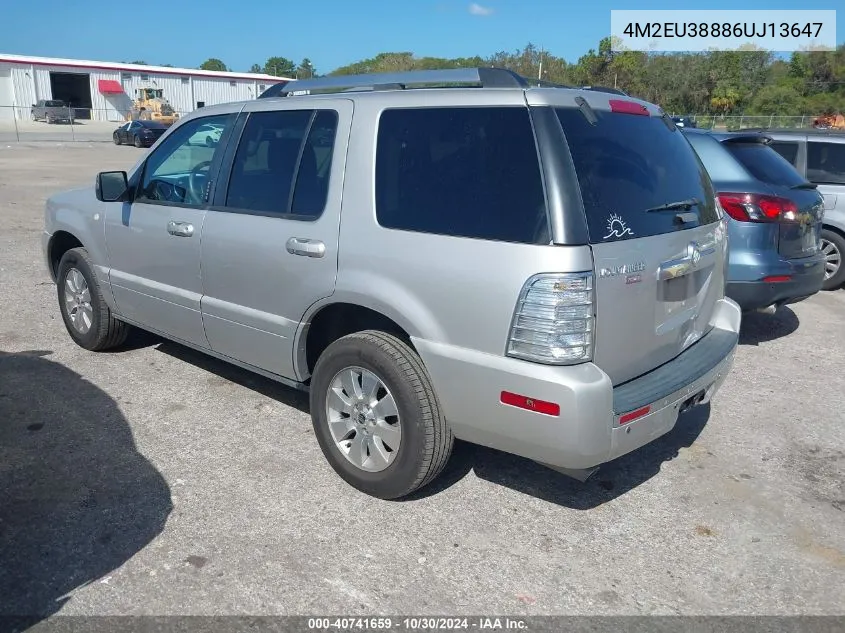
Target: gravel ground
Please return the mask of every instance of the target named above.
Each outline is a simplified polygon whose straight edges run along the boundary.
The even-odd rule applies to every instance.
[[[93,354],[76,347],[66,334],[40,251],[43,201],[55,190],[92,182],[97,170],[129,167],[143,154],[138,149],[100,144],[0,144],[0,614],[324,614],[843,614],[845,578],[845,290],[821,294],[772,316],[747,316],[733,372],[711,405],[684,416],[671,434],[605,467],[584,485],[518,457],[460,444],[442,478],[404,503],[376,501],[347,486],[327,465],[312,433],[305,395],[152,336],[139,334],[121,352]]]

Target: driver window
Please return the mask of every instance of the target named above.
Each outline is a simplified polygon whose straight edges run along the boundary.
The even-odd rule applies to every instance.
[[[234,122],[235,114],[226,114],[196,119],[182,124],[147,159],[137,199],[141,200],[195,206],[202,206],[210,168],[220,145],[216,144],[212,146],[192,144],[191,139],[201,127],[216,123],[223,133]]]

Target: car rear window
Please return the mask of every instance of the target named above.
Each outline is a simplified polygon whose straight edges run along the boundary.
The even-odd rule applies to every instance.
[[[576,171],[587,218],[590,239],[593,243],[623,239],[633,239],[677,231],[681,225],[674,221],[676,214],[687,210],[655,212],[646,211],[660,205],[695,198],[699,204],[688,211],[698,213],[700,224],[709,224],[718,220],[712,183],[700,160],[679,129],[668,127],[661,118],[595,110],[596,121],[593,125],[578,108],[558,108],[556,112],[565,133]]]
[[[757,142],[728,142],[723,144],[728,150],[754,177],[763,182],[776,185],[790,186],[802,184],[806,181],[786,159],[768,145]]]
[[[388,228],[481,239],[535,244],[550,243],[550,233],[538,156],[528,110],[524,107],[426,107],[385,110],[380,117],[376,161],[376,210],[378,222]]]

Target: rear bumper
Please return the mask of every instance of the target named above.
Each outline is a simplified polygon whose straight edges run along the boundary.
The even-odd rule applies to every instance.
[[[52,238],[52,234],[45,230],[43,230],[41,236],[41,245],[42,257],[51,279],[55,284],[56,280],[55,270],[53,268],[49,253],[50,243]]]
[[[715,328],[677,358],[645,375],[614,388],[608,376],[597,366],[591,363],[567,367],[546,366],[417,339],[413,341],[428,369],[442,407],[457,438],[516,454],[555,467],[567,469],[586,469],[605,463],[649,443],[672,429],[685,405],[706,403],[720,387],[731,368],[738,340],[741,311],[733,301],[725,299],[717,305],[711,325]],[[507,391],[560,405],[560,414],[555,416],[529,411],[501,403],[501,391]],[[622,415],[649,406],[648,410],[632,421],[621,424]]]
[[[824,261],[821,255],[797,260],[782,260],[777,268],[766,272],[765,277],[774,276],[789,276],[791,280],[778,282],[752,281],[729,281],[726,288],[726,295],[735,301],[745,311],[755,310],[773,305],[778,306],[803,300],[820,291],[824,277]]]

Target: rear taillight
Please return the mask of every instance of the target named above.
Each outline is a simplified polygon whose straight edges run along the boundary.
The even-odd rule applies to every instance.
[[[788,199],[775,196],[745,193],[718,193],[718,199],[725,212],[736,220],[746,222],[794,222],[798,220],[798,209],[795,203]]]
[[[533,276],[525,283],[516,306],[507,347],[508,356],[536,362],[551,364],[573,364],[591,360],[593,351],[594,311],[593,272],[571,274],[541,274]]]

